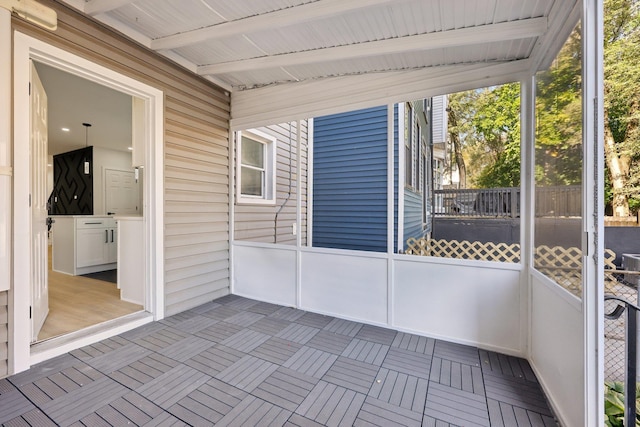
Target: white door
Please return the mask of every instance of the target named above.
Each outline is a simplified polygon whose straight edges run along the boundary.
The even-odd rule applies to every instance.
[[[47,96],[35,68],[31,61],[30,126],[30,162],[31,240],[31,304],[32,342],[37,341],[37,337],[49,311],[48,300],[48,264],[47,219],[48,215],[47,204],[47,184],[46,180],[47,172],[48,139],[47,130]]]
[[[105,169],[105,194],[106,196],[105,207],[107,214],[128,215],[140,215],[139,204],[139,183],[135,181],[135,176],[134,172]]]

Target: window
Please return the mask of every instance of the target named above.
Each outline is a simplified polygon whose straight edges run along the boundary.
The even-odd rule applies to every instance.
[[[407,103],[405,110],[404,126],[405,134],[405,157],[404,161],[405,165],[405,185],[410,187],[413,183],[413,166],[412,155],[413,133],[413,111],[411,104]]]
[[[275,197],[275,138],[258,131],[237,132],[238,149],[237,184],[237,197],[239,203],[275,203]]]

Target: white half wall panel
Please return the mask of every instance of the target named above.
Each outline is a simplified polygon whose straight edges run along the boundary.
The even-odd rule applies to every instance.
[[[584,401],[585,364],[584,349],[584,323],[581,303],[574,297],[546,278],[538,278],[538,274],[531,274],[531,347],[529,360],[561,424],[568,427],[585,425],[585,415],[587,408]]]
[[[272,303],[288,306],[296,306],[296,260],[297,256],[295,250],[284,248],[260,246],[247,246],[235,243],[233,251],[234,285],[234,294]]]
[[[348,251],[336,250],[335,253],[303,251],[301,262],[301,308],[307,310],[353,320],[374,324],[385,325],[387,321],[387,258],[368,254],[359,255],[354,251]]]
[[[425,257],[405,257],[401,260],[396,258],[394,265],[394,278],[393,303],[394,327],[424,335],[469,344],[510,354],[522,356],[520,321],[520,265],[506,265],[497,263],[485,266],[480,263],[459,263],[454,265],[450,260],[439,261]]]

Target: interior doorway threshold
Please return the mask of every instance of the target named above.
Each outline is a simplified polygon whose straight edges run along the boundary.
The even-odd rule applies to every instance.
[[[63,335],[32,344],[30,350],[30,365],[32,366],[36,364],[85,346],[122,333],[153,321],[153,315],[145,311],[141,311],[79,330],[74,332]]]

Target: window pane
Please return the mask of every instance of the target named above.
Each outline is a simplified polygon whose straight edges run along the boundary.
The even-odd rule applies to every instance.
[[[242,137],[241,161],[243,165],[247,165],[254,166],[263,170],[264,166],[264,144],[248,138]]]
[[[243,166],[241,169],[241,193],[244,195],[259,196],[263,196],[263,186],[264,172],[259,170]]]
[[[535,169],[535,268],[578,297],[582,296],[582,176],[583,165],[581,71],[581,49],[580,32],[578,27],[573,32],[549,69],[537,74]]]

